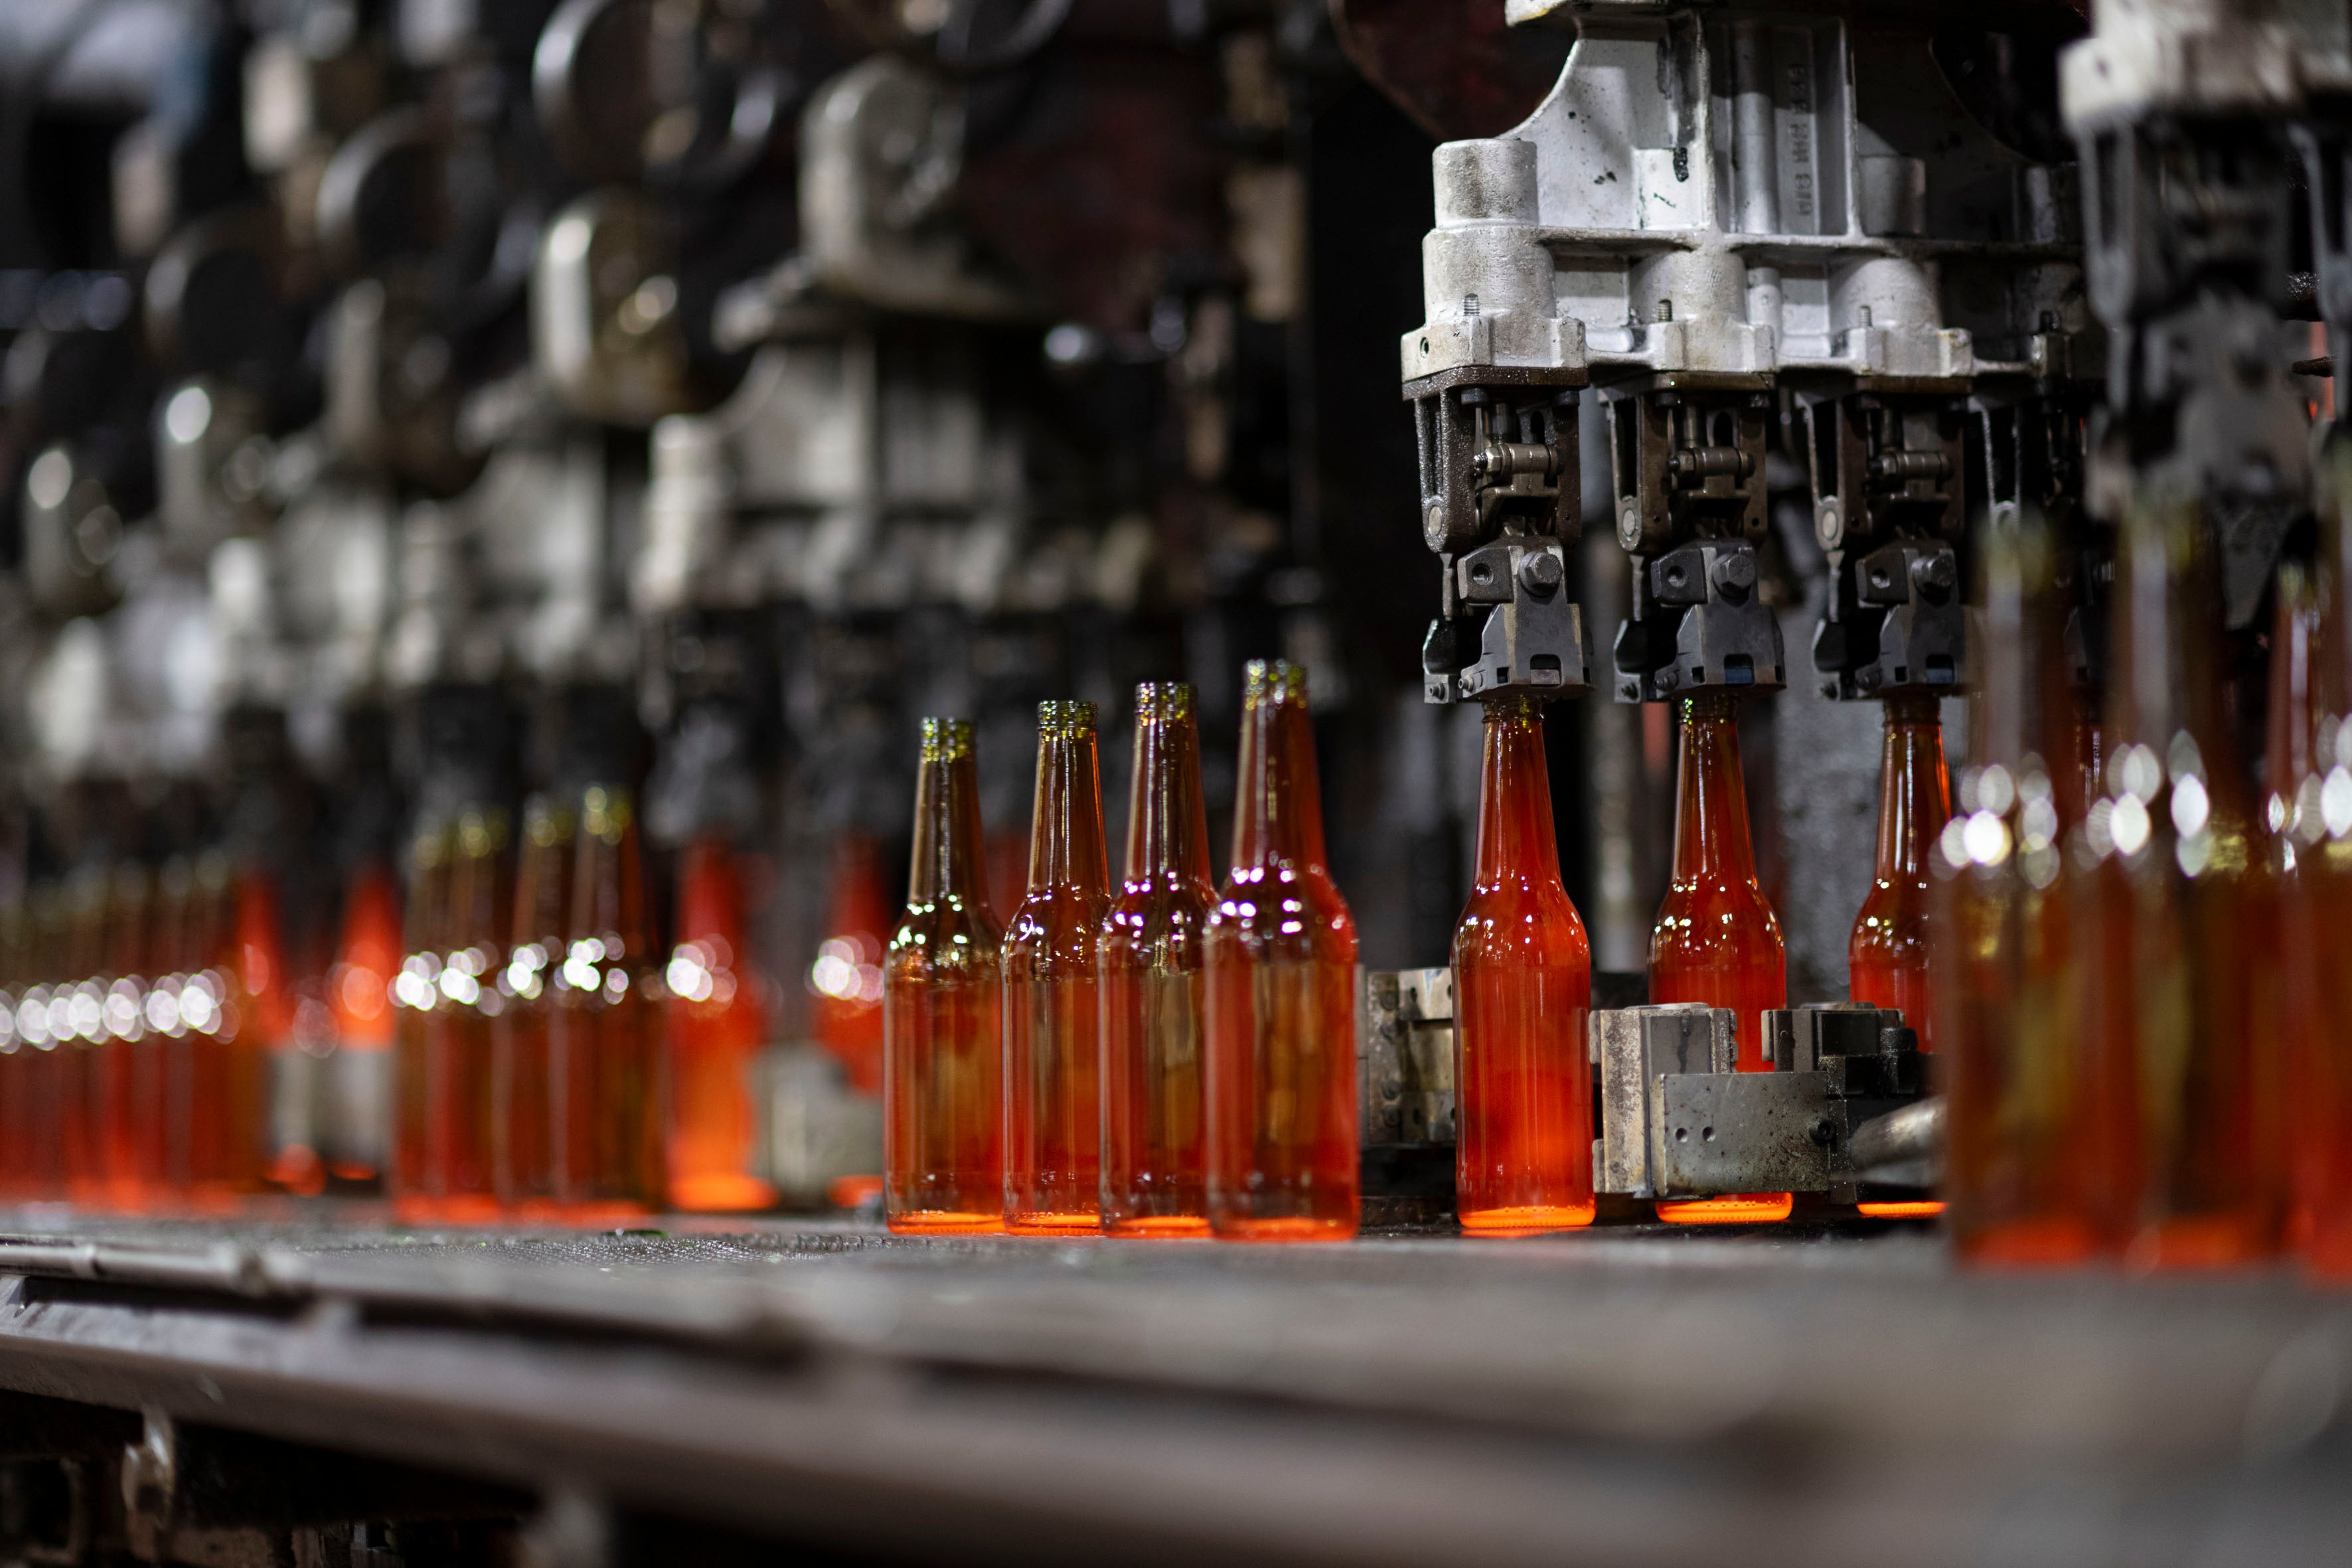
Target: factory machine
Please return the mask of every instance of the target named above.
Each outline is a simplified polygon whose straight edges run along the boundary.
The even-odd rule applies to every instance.
[[[2332,369],[2352,330],[2352,7],[2305,0],[11,0],[0,22],[0,1563],[614,1567],[669,1562],[2320,1562],[2346,1551],[2352,1246],[2352,540]],[[978,1168],[973,1213],[909,1194]],[[1015,1212],[1019,1168],[1076,1213]]]

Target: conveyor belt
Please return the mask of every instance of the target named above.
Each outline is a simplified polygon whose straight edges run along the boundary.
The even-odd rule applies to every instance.
[[[1956,1277],[1925,1232],[1841,1237],[1612,1232],[1518,1243],[1402,1236],[1324,1248],[892,1237],[856,1222],[667,1223],[656,1233],[419,1232],[304,1219],[204,1226],[16,1215],[0,1260],[0,1386],[385,1458],[542,1492],[551,1489],[883,1558],[1111,1562],[1857,1563],[2341,1562],[2352,1545],[2352,1302],[2275,1275],[2197,1281]]]

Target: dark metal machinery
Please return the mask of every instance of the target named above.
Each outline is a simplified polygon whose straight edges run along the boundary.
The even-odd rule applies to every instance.
[[[2232,626],[2256,626],[2277,560],[2300,549],[2315,479],[2280,318],[2315,315],[2352,353],[2352,16],[2341,5],[2162,0],[2079,6],[1729,0],[266,0],[222,6],[26,0],[0,10],[0,151],[122,187],[100,217],[49,189],[0,216],[1,449],[21,568],[0,591],[0,670],[38,700],[0,708],[31,767],[0,795],[55,789],[81,829],[134,794],[108,751],[140,737],[139,790],[194,801],[215,698],[246,746],[239,815],[324,731],[403,713],[429,764],[412,790],[495,795],[529,750],[500,691],[666,734],[646,804],[656,841],[735,830],[784,795],[801,856],[904,821],[898,733],[915,705],[979,712],[998,840],[1024,807],[1027,704],[1070,689],[1107,702],[1180,647],[1209,704],[1244,656],[1292,654],[1339,694],[1370,614],[1332,591],[1392,574],[1385,540],[1311,539],[1318,418],[1344,450],[1412,441],[1438,610],[1408,675],[1433,708],[1608,689],[1631,720],[1693,692],[1783,690],[1798,605],[1820,605],[1794,706],[1966,687],[1969,531],[2041,512],[2073,552],[2078,677],[2097,682],[2108,521],[2151,497],[2201,497],[2220,529]],[[1842,1003],[1769,1014],[1769,1073],[1733,1073],[1727,1015],[1645,1005],[1638,975],[1602,974],[1591,1028],[1603,1226],[1548,1242],[1450,1235],[1454,1082],[1450,975],[1369,948],[1361,1055],[1368,1237],[1335,1250],[893,1238],[863,1218],[659,1219],[628,1231],[401,1228],[362,1200],[271,1198],[237,1221],[109,1219],[39,1206],[0,1214],[0,1563],[602,1568],[694,1562],[1960,1563],[2014,1560],[2326,1562],[2351,1542],[2352,1339],[2337,1302],[2267,1276],[2166,1284],[1956,1276],[1925,1229],[1856,1216],[1856,1202],[1927,1196],[1938,1131],[1928,1064],[1900,1016]],[[1353,152],[1314,116],[1363,82],[1444,132],[1402,376],[1412,431],[1350,420],[1333,348],[1402,324],[1321,302],[1368,218],[1308,177]],[[871,1109],[797,1039],[776,1054],[768,1153],[795,1199],[870,1160]],[[1712,1236],[1642,1223],[1647,1199],[1762,1190],[1807,1194],[1788,1226]],[[110,663],[110,630],[135,618],[217,688]],[[121,242],[64,284],[27,249],[79,222]],[[1626,586],[1598,674],[1595,559]],[[766,940],[783,952],[824,917],[805,886]],[[47,121],[135,121],[101,159]],[[1804,798],[1821,759],[1787,748],[1780,798]],[[777,966],[788,1012],[805,1011],[804,955]],[[1368,710],[1342,696],[1318,721],[1336,740]],[[1385,855],[1391,826],[1334,817]]]

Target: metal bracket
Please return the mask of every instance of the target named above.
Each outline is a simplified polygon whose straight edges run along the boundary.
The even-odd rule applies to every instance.
[[[1746,1192],[1809,1192],[1851,1202],[1857,1180],[1847,1145],[1853,1129],[1919,1100],[1926,1089],[1924,1059],[1899,1013],[1850,1002],[1766,1011],[1762,1024],[1769,1072],[1738,1071],[1732,1012],[1693,1003],[1594,1011],[1589,1027],[1591,1055],[1600,1072],[1601,1137],[1594,1146],[1596,1190],[1643,1198],[1696,1196]]]

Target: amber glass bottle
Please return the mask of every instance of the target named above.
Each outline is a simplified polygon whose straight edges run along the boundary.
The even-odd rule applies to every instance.
[[[192,963],[191,932],[194,882],[193,862],[184,854],[167,858],[157,871],[152,893],[151,954],[155,972],[145,1007],[151,1029],[134,1054],[131,1092],[135,1155],[150,1206],[171,1208],[186,1185],[185,1148],[177,1139],[182,1128],[174,1113],[178,1100],[185,1096],[189,1031],[182,1015],[182,1001]]]
[[[638,833],[629,792],[614,784],[590,784],[582,795],[567,949],[556,978],[557,1006],[553,1035],[553,1149],[557,1201],[566,1211],[583,1217],[625,1217],[648,1212],[664,1203],[666,1174],[662,1154],[664,1022],[658,1001],[660,973],[646,936]]]
[[[812,1034],[816,1043],[841,1062],[854,1089],[866,1095],[880,1095],[882,1076],[882,963],[890,918],[880,845],[871,834],[852,828],[842,835],[834,848],[830,902],[824,936],[807,978],[813,996]]]
[[[2217,561],[2207,521],[2182,507],[2147,506],[2126,517],[2115,594],[2105,796],[2092,807],[2087,830],[2099,865],[2095,1027],[2116,1077],[2101,1111],[2126,1180],[2125,1228],[2128,1260],[2150,1268],[2224,1268],[2269,1256],[2280,1243],[2285,1172],[2281,1133],[2283,1084],[2274,889],[2253,816],[2250,771],[2229,722]]]
[[[494,1028],[498,1193],[503,1206],[527,1215],[551,1206],[554,1198],[552,1067],[551,1049],[556,974],[564,958],[575,846],[575,814],[547,795],[536,794],[526,803],[517,875],[511,943],[496,984],[506,1002]]]
[[[748,959],[741,880],[736,850],[723,839],[712,837],[690,843],[681,856],[677,943],[667,969],[671,1106],[667,1144],[671,1200],[687,1211],[740,1211],[764,1208],[775,1201],[774,1187],[752,1173],[757,1131],[752,1080],[765,1033],[764,1016]]]
[[[24,1032],[26,1000],[33,977],[30,913],[21,893],[0,907],[0,1198],[16,1202],[33,1195],[27,1160],[31,1145],[29,1092],[26,1073],[36,1051],[27,1045]]]
[[[276,889],[264,872],[235,873],[226,855],[209,854],[200,861],[198,872],[199,942],[210,962],[182,994],[183,1018],[199,1013],[188,1136],[192,1202],[204,1212],[230,1213],[263,1183],[266,1063],[258,1026],[291,1016],[268,987],[278,979]]]
[[[2099,1060],[2084,1014],[2086,942],[2081,923],[2088,891],[2079,853],[2089,782],[2078,759],[2084,703],[2065,670],[2063,605],[2051,539],[2037,520],[1986,532],[1980,537],[1983,616],[1969,765],[1960,776],[1959,812],[1944,826],[1930,860],[1937,893],[1934,1005],[1942,1053],[1937,1067],[1948,1112],[1944,1184],[1948,1221],[1963,1259],[1992,1267],[2062,1267],[2095,1256],[2105,1244],[2110,1199],[2096,1121]]]
[[[1591,1082],[1585,1027],[1591,1004],[1591,969],[1588,935],[1560,879],[1538,701],[1521,695],[1491,700],[1486,708],[1475,880],[1452,946],[1456,1012],[1457,1209],[1465,1231],[1506,1234],[1555,1230],[1588,1225],[1593,1217]]]
[[[153,1030],[148,1021],[146,1005],[152,969],[152,879],[145,867],[132,860],[116,868],[108,889],[106,989],[102,1003],[107,1044],[100,1060],[97,1107],[100,1152],[108,1205],[119,1210],[137,1210],[148,1205],[148,1181],[142,1160],[138,1090],[142,1060]]]
[[[1930,856],[1950,813],[1949,785],[1937,697],[1930,693],[1891,696],[1884,701],[1884,730],[1873,881],[1858,915],[1849,942],[1850,994],[1853,1000],[1898,1010],[1918,1036],[1921,1050],[1934,1047],[1934,1010],[1930,1002]]]
[[[71,1037],[61,1033],[68,1026],[70,984],[65,981],[70,964],[68,905],[65,889],[52,880],[34,887],[31,897],[33,961],[29,968],[34,981],[26,990],[18,1010],[20,1038],[33,1049],[26,1074],[28,1189],[39,1197],[55,1200],[66,1194],[68,1173],[66,1123],[71,1090]]]
[[[1654,930],[1649,991],[1654,1003],[1696,1002],[1735,1012],[1738,1067],[1741,1071],[1769,1070],[1762,1053],[1761,1014],[1786,1005],[1786,959],[1780,924],[1756,877],[1733,698],[1710,692],[1686,700],[1684,705],[1674,862],[1671,885]],[[1659,1217],[1676,1223],[1727,1223],[1786,1218],[1793,1205],[1788,1194],[1740,1194],[1706,1200],[1659,1203]]]
[[[1001,934],[987,904],[973,729],[968,720],[925,719],[922,733],[908,907],[885,958],[886,1222],[895,1231],[967,1233],[1002,1230],[1004,1192]]]
[[[480,1221],[495,1215],[493,1029],[506,1000],[496,986],[496,970],[505,952],[509,896],[506,877],[507,816],[494,808],[468,808],[457,820],[448,879],[446,946],[441,953],[427,1064],[428,1123],[425,1185],[440,1218],[458,1222]]]
[[[437,1054],[439,976],[450,929],[454,825],[444,819],[422,823],[412,842],[409,897],[402,963],[391,991],[396,1008],[394,1075],[394,1141],[390,1187],[396,1215],[411,1221],[436,1217],[436,1203],[431,1177],[433,1058]]]
[[[103,865],[92,865],[77,871],[68,883],[68,957],[58,992],[64,1005],[52,1006],[52,1031],[57,1037],[65,1085],[64,1137],[68,1194],[75,1202],[95,1207],[103,1204],[105,1184],[101,1148],[103,1058],[108,1049],[102,1015],[106,872]]]
[[[1328,869],[1305,669],[1286,662],[1252,661],[1247,668],[1232,869],[1206,928],[1207,1183],[1212,1229],[1222,1238],[1272,1241],[1343,1239],[1355,1234],[1360,1211],[1354,988],[1358,945],[1354,922]]]
[[[373,1184],[381,1181],[385,1163],[383,1122],[389,1107],[389,1062],[397,1019],[389,990],[402,961],[399,894],[389,868],[372,859],[359,867],[346,888],[336,959],[328,974],[328,1003],[334,1027],[334,1051],[328,1060],[323,1153],[330,1176],[348,1184]]]
[[[2274,579],[2263,763],[2264,846],[2276,899],[2281,991],[2281,1026],[2285,1045],[2284,1110],[2288,1155],[2286,1242],[2299,1252],[2308,1252],[2318,1217],[2311,1202],[2326,1153],[2325,1069],[2317,1056],[2320,947],[2311,921],[2313,886],[2301,863],[2325,838],[2323,800],[2325,783],[2314,762],[2320,717],[2315,685],[2320,603],[2314,574],[2299,563],[2283,563]],[[2297,804],[2307,797],[2312,809],[2308,827]]]
[[[1192,689],[1180,683],[1145,683],[1138,687],[1125,879],[1102,928],[1102,1212],[1104,1227],[1114,1236],[1202,1236],[1209,1230],[1203,1169],[1202,1036],[1205,997],[1204,926],[1217,898],[1211,878]]]
[[[2321,468],[2326,491],[2319,510],[2320,542],[2315,587],[2319,616],[2310,634],[2310,701],[2315,712],[2307,763],[2292,786],[2283,837],[2294,858],[2284,949],[2289,966],[2288,996],[2305,1030],[2303,1058],[2307,1075],[2297,1081],[2290,1101],[2304,1119],[2294,1136],[2312,1139],[2311,1152],[2295,1171],[2301,1251],[2313,1271],[2330,1279],[2352,1279],[2352,965],[2341,962],[2343,933],[2352,930],[2352,448],[2338,438]]]
[[[1091,703],[1052,700],[1040,705],[1038,755],[1027,892],[1006,926],[1003,948],[1004,994],[1006,1226],[1018,1234],[1099,1229],[1099,1028],[1097,952],[1101,922],[1108,908],[1108,872],[1101,816],[1096,715]]]

